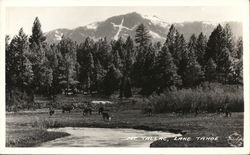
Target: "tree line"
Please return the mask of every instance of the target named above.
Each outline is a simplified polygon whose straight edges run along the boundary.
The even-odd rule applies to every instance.
[[[158,94],[166,90],[170,90],[174,88],[192,88],[197,86],[206,81],[211,82],[217,82],[225,84],[242,84],[242,63],[243,49],[242,38],[235,39],[228,24],[223,27],[220,24],[216,27],[208,38],[202,32],[197,36],[193,34],[187,42],[182,34],[172,25],[170,27],[164,43],[158,42],[154,42],[146,27],[142,23],[137,27],[134,39],[129,36],[124,39],[121,37],[117,40],[107,41],[106,37],[95,41],[88,36],[82,43],[78,44],[69,38],[63,37],[58,44],[50,44],[46,42],[46,38],[41,28],[41,23],[37,17],[33,24],[31,36],[26,35],[21,28],[17,35],[10,40],[6,35],[6,94],[7,100],[11,101],[16,91],[26,93],[29,98],[30,102],[34,101],[34,94],[42,94],[52,98],[59,93],[79,92],[79,91],[91,93],[96,92],[106,96],[110,96],[116,91],[120,91],[120,97],[130,97],[133,95],[131,89],[136,88],[140,89],[140,94],[147,96],[155,92]]]

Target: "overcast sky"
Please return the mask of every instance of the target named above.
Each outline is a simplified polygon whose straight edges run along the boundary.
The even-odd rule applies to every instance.
[[[14,7],[6,8],[6,28],[7,34],[12,36],[16,34],[22,26],[26,34],[31,34],[32,25],[34,20],[36,16],[38,16],[42,25],[43,33],[57,28],[67,28],[71,29],[75,28],[79,26],[83,26],[90,23],[98,21],[102,21],[112,16],[124,14],[136,11],[137,12],[144,15],[155,15],[161,18],[166,19],[166,21],[170,23],[174,22],[193,21],[209,21],[213,22],[228,21],[242,21],[243,13],[240,8],[234,7],[214,7],[210,6],[202,7],[196,7],[192,6],[186,7],[146,7],[107,7],[101,6],[97,7],[91,6],[93,7]]]

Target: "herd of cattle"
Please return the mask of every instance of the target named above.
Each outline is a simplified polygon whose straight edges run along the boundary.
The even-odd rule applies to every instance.
[[[84,104],[77,106],[73,104],[65,104],[61,106],[62,113],[68,112],[69,114],[73,109],[77,109],[77,108],[82,110],[84,116],[87,115],[92,115],[93,109],[96,109],[94,108],[98,107],[98,114],[103,116],[103,120],[111,120],[111,117],[109,113],[109,110],[104,108],[104,105],[107,104],[112,104],[112,102],[108,101],[92,101],[92,102]],[[49,114],[51,117],[54,113],[55,115],[55,110],[52,105],[51,107],[50,105],[49,110]]]
[[[112,102],[108,101],[92,101],[90,102],[85,102],[85,104],[81,104],[77,106],[73,104],[65,104],[61,106],[62,113],[68,112],[70,113],[73,109],[77,109],[77,108],[82,110],[84,116],[88,115],[92,115],[93,109],[96,109],[98,114],[101,115],[102,115],[103,120],[111,120],[111,116],[108,109],[104,107],[107,105],[113,104]],[[227,106],[230,104],[226,104],[223,106],[219,106],[216,111],[218,115],[219,114],[224,113],[226,117],[227,117],[232,115],[230,106]],[[147,116],[152,116],[153,109],[152,105],[150,105],[143,109],[143,113],[149,115]],[[49,111],[49,115],[52,116],[55,112],[54,108],[51,107],[53,106],[50,106]],[[194,109],[195,116],[198,115],[199,111],[198,107]],[[174,112],[176,113],[180,113],[184,114],[185,112],[182,107],[182,109],[179,111]]]

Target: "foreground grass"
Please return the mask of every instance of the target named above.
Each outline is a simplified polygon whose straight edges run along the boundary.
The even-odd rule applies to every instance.
[[[151,144],[152,147],[161,147],[184,146],[204,146],[208,147],[223,146],[230,146],[227,141],[228,140],[228,136],[235,132],[243,136],[243,113],[233,113],[232,117],[227,118],[223,115],[213,114],[201,114],[195,117],[193,114],[179,115],[173,113],[163,114],[155,114],[151,117],[142,114],[140,110],[115,110],[111,113],[112,117],[112,121],[108,122],[103,121],[101,116],[96,113],[90,116],[82,116],[81,111],[74,111],[71,113],[63,113],[59,110],[50,118],[47,112],[22,113],[22,112],[7,114],[6,117],[6,133],[7,137],[6,146],[36,146],[43,142],[51,140],[60,137],[69,135],[67,133],[47,132],[46,128],[69,127],[91,127],[114,128],[131,128],[149,130],[155,130],[168,131],[185,134],[184,137],[190,137],[193,139],[198,136],[199,137],[214,137],[218,136],[218,141],[198,141],[194,140],[188,141],[177,141],[173,140],[167,141],[157,141]]]

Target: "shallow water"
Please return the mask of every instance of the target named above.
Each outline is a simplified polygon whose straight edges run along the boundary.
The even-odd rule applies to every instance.
[[[160,138],[165,138],[169,137],[182,136],[179,134],[175,134],[166,132],[158,131],[149,131],[133,129],[115,128],[93,128],[73,127],[75,128],[70,127],[66,127],[64,128],[48,129],[48,131],[53,131],[66,132],[70,134],[70,136],[60,138],[47,142],[41,144],[40,146],[43,147],[149,147],[152,142]]]

